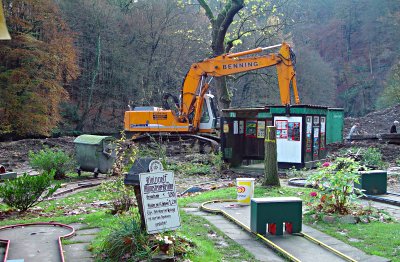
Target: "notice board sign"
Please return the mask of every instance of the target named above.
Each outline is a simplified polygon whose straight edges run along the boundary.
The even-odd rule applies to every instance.
[[[149,234],[153,234],[170,230],[174,230],[180,227],[180,222],[179,211],[177,201],[174,177],[174,173],[169,171],[159,171],[161,172],[143,173],[140,174],[140,184],[143,207],[143,211],[145,218],[146,229]]]

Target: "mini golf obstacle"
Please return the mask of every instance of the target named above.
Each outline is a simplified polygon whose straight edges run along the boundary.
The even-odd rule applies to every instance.
[[[294,197],[270,197],[266,198],[255,198],[251,199],[251,205],[250,226],[252,231],[263,235],[266,231],[266,227],[268,224],[268,232],[273,235],[283,235],[283,225],[285,225],[285,231],[290,234],[295,233],[300,233],[302,224],[302,202],[300,198]]]
[[[221,214],[245,230],[251,233],[263,241],[265,244],[291,261],[311,261],[317,258],[321,261],[349,261],[353,262],[357,261],[350,257],[306,234],[301,232],[301,200],[297,198],[251,198],[251,205],[239,205],[236,200],[217,200],[205,202],[201,206],[201,210],[212,213]],[[285,233],[282,232],[284,222],[285,224]],[[268,224],[268,229],[269,233],[266,232],[266,224]]]
[[[74,228],[70,226],[58,223],[46,223],[20,224],[2,227],[0,229],[0,262],[9,262],[13,261],[17,262],[42,262],[47,261],[58,262],[65,262],[64,257],[61,240],[73,236],[75,232]]]
[[[393,192],[387,192],[387,171],[377,170],[373,170],[367,171],[360,172],[360,178],[359,183],[355,183],[353,187],[359,188],[365,190],[364,193],[365,194],[364,198],[374,201],[393,205],[400,206],[400,194]]]

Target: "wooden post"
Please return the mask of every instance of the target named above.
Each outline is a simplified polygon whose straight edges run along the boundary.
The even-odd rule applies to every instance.
[[[277,155],[276,134],[276,127],[274,126],[268,126],[267,129],[265,140],[264,145],[265,143],[265,155],[264,162],[265,166],[264,173],[264,177],[263,186],[276,186],[280,187],[280,183],[278,173]]]
[[[142,230],[146,230],[145,219],[143,208],[141,193],[140,185],[134,185],[134,191],[136,198],[138,206],[139,213],[141,218],[141,228]]]

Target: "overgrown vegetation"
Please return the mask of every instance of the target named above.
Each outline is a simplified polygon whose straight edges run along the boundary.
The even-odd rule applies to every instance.
[[[194,154],[186,155],[185,158],[186,161],[182,162],[183,161],[168,161],[167,166],[166,164],[166,169],[171,170],[178,173],[188,175],[204,175],[213,174],[217,173],[226,168],[226,165],[222,159],[222,154],[220,153],[214,154],[216,153],[211,153],[206,155],[202,154]]]
[[[186,238],[178,235],[174,232],[168,232],[157,234],[147,234],[146,230],[141,229],[140,225],[141,225],[139,213],[135,212],[132,218],[122,220],[115,226],[113,228],[110,234],[104,239],[103,246],[103,254],[112,261],[137,261],[148,260],[157,255],[166,255],[173,258],[181,257],[189,252],[193,246],[193,243]]]
[[[132,141],[130,141],[127,139],[124,131],[120,132],[121,136],[116,142],[115,140],[115,150],[116,158],[114,163],[112,167],[112,175],[116,175],[119,176],[123,174],[123,172],[128,171],[129,168],[135,160],[138,154],[138,148],[134,145]]]
[[[43,174],[36,176],[31,176],[25,173],[21,176],[17,178],[12,180],[8,180],[2,185],[0,185],[0,199],[3,199],[3,202],[10,207],[19,210],[20,212],[24,212],[30,208],[36,205],[47,198],[51,197],[54,193],[60,186],[60,184],[52,184],[53,179],[55,171],[48,172],[50,173],[44,172]]]
[[[352,159],[348,158],[337,158],[334,163],[324,165],[315,173],[308,178],[308,182],[318,188],[319,192],[312,192],[311,205],[316,211],[320,211],[330,213],[349,214],[350,202],[351,202],[358,198],[359,195],[362,195],[362,191],[357,188],[353,188],[353,183],[359,183],[359,176],[358,172],[361,167],[359,163]]]
[[[135,195],[132,187],[125,186],[124,181],[124,176],[120,176],[114,179],[104,182],[101,185],[102,197],[106,199],[110,199],[112,207],[111,214],[123,213],[129,210],[134,204]]]
[[[68,171],[71,171],[74,167],[74,160],[66,153],[61,150],[55,149],[46,148],[35,153],[31,151],[29,154],[30,163],[32,167],[45,172],[50,173],[53,169],[54,179],[60,179],[64,178]]]
[[[370,168],[384,168],[388,165],[383,161],[381,151],[377,148],[369,147],[367,148],[353,147],[340,151],[339,155],[342,157],[346,157],[351,158],[359,162],[360,164]]]

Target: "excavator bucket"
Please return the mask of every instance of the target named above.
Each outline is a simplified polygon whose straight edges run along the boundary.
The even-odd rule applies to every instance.
[[[0,0],[0,40],[10,40],[11,38],[7,28],[6,22],[3,10],[3,7],[2,0]]]

